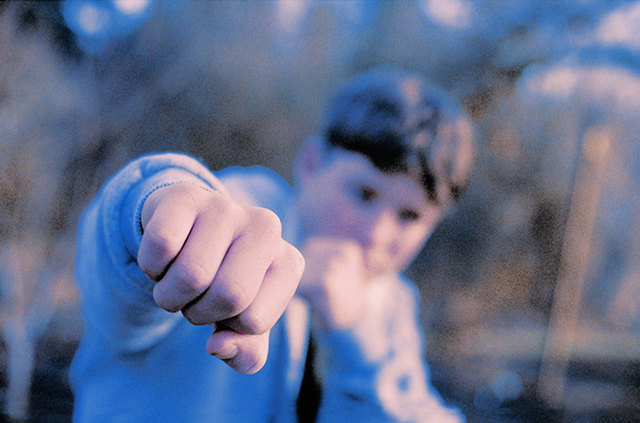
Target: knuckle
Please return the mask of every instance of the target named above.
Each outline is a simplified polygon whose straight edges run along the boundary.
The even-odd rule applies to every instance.
[[[268,236],[279,237],[282,231],[282,227],[281,222],[278,216],[272,211],[264,208],[256,207],[253,211],[251,218],[253,223],[259,226],[264,233]]]
[[[224,195],[218,192],[207,192],[208,196],[207,201],[207,209],[213,211],[217,215],[221,217],[231,216],[235,213],[234,203],[231,199]]]
[[[183,315],[191,324],[196,325],[203,325],[211,323],[209,319],[195,307],[189,307],[182,310]]]
[[[285,251],[284,253],[286,262],[295,278],[300,279],[305,269],[306,262],[304,257],[302,253],[295,247],[289,243],[285,243]]]
[[[156,289],[160,287],[157,285],[153,292],[153,296],[154,300],[158,306],[165,310],[169,312],[176,312],[179,310],[179,306],[176,305],[170,296],[166,295],[162,290]]]
[[[138,265],[141,270],[148,275],[152,275],[156,278],[160,272],[158,268],[148,255],[139,254],[137,259]]]
[[[199,199],[202,194],[207,192],[198,187],[189,183],[181,183],[171,186],[176,190],[178,197],[173,201],[180,201],[183,206],[192,208],[193,210],[197,209],[199,203]]]
[[[148,247],[156,256],[164,258],[172,253],[179,248],[180,241],[177,234],[173,233],[170,229],[164,227],[158,227],[144,234],[145,241]]]
[[[291,245],[292,254],[293,268],[294,273],[298,279],[301,277],[304,272],[306,265],[305,259],[301,252],[297,249]]]
[[[250,300],[243,286],[240,283],[233,282],[224,284],[224,288],[221,288],[217,308],[227,316],[235,316],[241,313],[250,304]]]
[[[174,264],[178,267],[175,270],[175,278],[180,287],[180,289],[187,293],[199,294],[209,285],[211,276],[206,268],[198,263],[192,261],[192,263],[180,265]]]
[[[262,316],[255,312],[249,312],[247,313],[242,313],[238,318],[238,327],[243,333],[250,334],[262,334],[266,332],[273,326],[267,322]]]
[[[232,228],[236,227],[236,222],[238,218],[239,212],[235,203],[229,198],[224,195],[217,192],[207,193],[210,195],[203,209],[203,214],[208,216],[216,221],[219,227]]]

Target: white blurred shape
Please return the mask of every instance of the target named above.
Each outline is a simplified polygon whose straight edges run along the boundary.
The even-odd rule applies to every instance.
[[[87,34],[97,34],[103,31],[108,24],[109,16],[108,12],[103,8],[94,3],[88,2],[80,5],[77,10],[77,21],[82,31]]]
[[[573,91],[578,78],[577,72],[573,69],[564,67],[555,69],[542,76],[539,82],[539,88],[541,92],[545,94],[567,99]]]
[[[605,106],[615,105],[618,110],[622,111],[626,110],[636,112],[640,107],[640,80],[634,72],[619,66],[605,64],[588,67],[568,63],[563,65],[558,65],[544,72],[538,72],[534,70],[523,77],[521,81],[522,87],[521,95],[533,99],[542,97],[547,98],[553,98],[559,101],[568,101],[574,94],[592,98],[595,103]]]
[[[432,20],[443,25],[455,28],[467,28],[471,25],[472,11],[471,4],[464,0],[421,0],[420,5],[424,13]]]
[[[627,7],[615,10],[603,19],[596,29],[596,40],[604,44],[611,45],[624,45],[636,49],[640,49],[640,2]]]
[[[114,0],[113,3],[114,5],[121,13],[129,15],[139,14],[140,13],[147,9],[151,1],[149,0]]]
[[[296,31],[304,17],[306,11],[309,3],[301,0],[277,0],[276,5],[276,11],[277,19],[282,29],[286,32],[291,33]]]
[[[584,156],[592,163],[601,162],[605,160],[611,148],[611,136],[608,130],[604,127],[597,127],[593,128],[589,128],[584,136],[583,146]]]
[[[523,393],[523,383],[521,378],[515,371],[505,369],[498,372],[493,378],[491,385],[491,390],[496,397],[502,402],[516,399]]]
[[[417,104],[420,100],[420,81],[416,79],[410,78],[403,82],[401,89],[404,95],[409,102],[413,105]]]

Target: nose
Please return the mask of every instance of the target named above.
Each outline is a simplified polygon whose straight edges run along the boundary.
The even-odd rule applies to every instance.
[[[369,219],[365,221],[362,230],[362,239],[365,248],[383,248],[393,239],[396,229],[396,222],[394,213],[388,209],[381,209],[372,212]]]

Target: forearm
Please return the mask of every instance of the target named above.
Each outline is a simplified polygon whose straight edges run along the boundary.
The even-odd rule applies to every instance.
[[[97,333],[115,348],[130,351],[144,349],[152,345],[172,327],[178,316],[166,312],[155,305],[151,293],[154,285],[137,266],[136,256],[142,234],[140,223],[140,213],[145,199],[158,188],[180,182],[194,183],[211,188],[221,189],[209,171],[194,159],[182,155],[166,154],[142,157],[130,163],[110,179],[85,211],[79,223],[75,270],[76,280],[82,301],[83,313],[88,332]]]
[[[380,299],[370,298],[367,305],[367,314],[351,329],[314,335],[325,358],[323,365],[323,397],[319,415],[321,422],[339,421],[365,421],[458,422],[465,420],[456,410],[445,407],[437,393],[429,384],[428,367],[423,358],[423,340],[416,319],[416,304],[411,292],[400,289],[396,296],[390,292],[383,296],[389,307],[374,313],[372,303],[380,303]]]

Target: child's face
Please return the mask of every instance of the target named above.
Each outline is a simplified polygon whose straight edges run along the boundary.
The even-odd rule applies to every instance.
[[[297,204],[299,213],[301,234],[303,238],[318,236],[355,240],[363,249],[367,274],[373,276],[391,271],[399,271],[406,267],[419,251],[443,215],[444,207],[429,201],[423,188],[412,176],[400,173],[385,173],[379,170],[363,155],[335,148],[315,167],[302,172],[298,181],[300,190]]]

